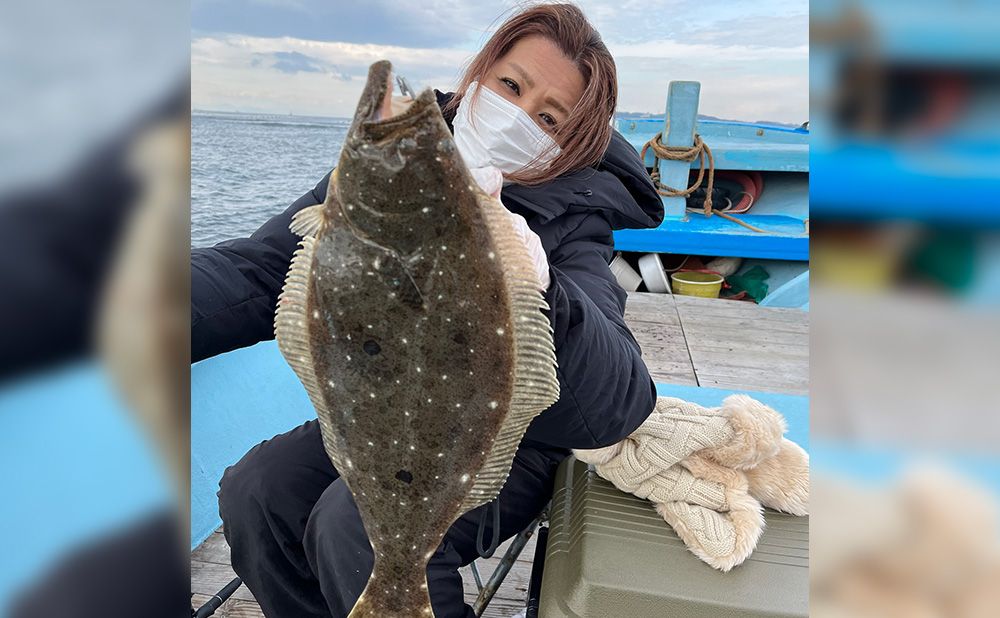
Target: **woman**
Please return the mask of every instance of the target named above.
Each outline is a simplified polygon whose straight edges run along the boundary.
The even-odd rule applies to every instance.
[[[526,241],[542,257],[540,270],[557,352],[561,399],[534,420],[519,448],[509,478],[499,496],[500,530],[487,523],[486,537],[510,538],[530,523],[550,499],[556,467],[572,448],[595,448],[619,441],[640,425],[653,408],[656,390],[623,318],[626,295],[610,271],[614,229],[656,227],[663,217],[662,205],[636,152],[609,126],[616,102],[616,78],[613,59],[580,10],[570,4],[534,6],[506,21],[469,66],[457,94],[438,94],[438,100],[469,166],[491,166],[504,171],[503,204],[513,213],[524,217]],[[351,494],[324,452],[317,423],[312,421],[255,447],[224,473],[218,497],[233,566],[270,617],[346,616],[364,588],[373,565],[372,552]],[[270,338],[275,304],[297,239],[287,228],[293,214],[325,197],[328,177],[248,239],[231,241],[192,253],[193,353],[196,359]],[[482,509],[474,509],[455,522],[429,563],[426,579],[437,618],[474,616],[465,602],[459,568],[477,558],[476,535]]]

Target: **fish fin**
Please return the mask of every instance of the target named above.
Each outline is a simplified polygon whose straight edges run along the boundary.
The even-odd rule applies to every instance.
[[[309,340],[307,311],[310,299],[309,276],[315,250],[315,238],[307,236],[300,241],[299,247],[294,253],[282,291],[279,296],[274,324],[275,337],[280,351],[306,389],[308,395],[317,411],[325,410],[325,401],[319,388],[313,364]]]
[[[326,221],[324,211],[325,204],[316,204],[316,205],[305,208],[296,213],[293,217],[290,226],[291,231],[299,236],[308,237],[306,236],[317,237],[324,226]]]
[[[560,390],[552,329],[548,318],[543,312],[548,306],[538,288],[538,279],[534,264],[503,206],[498,201],[484,197],[480,201],[485,213],[484,217],[496,245],[496,252],[505,273],[506,290],[511,308],[511,320],[514,354],[514,371],[513,390],[509,409],[488,455],[462,506],[465,512],[488,502],[496,496],[506,481],[517,449],[531,420],[558,400]]]

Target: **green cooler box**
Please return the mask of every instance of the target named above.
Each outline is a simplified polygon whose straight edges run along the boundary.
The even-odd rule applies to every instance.
[[[651,503],[618,490],[587,465],[570,456],[559,468],[550,514],[550,527],[541,590],[539,618],[660,618],[667,617],[694,618],[761,617],[767,616],[800,617],[808,616],[808,517],[797,517],[766,511],[767,527],[754,553],[746,562],[727,573],[716,571],[691,554],[677,535],[655,511]]]

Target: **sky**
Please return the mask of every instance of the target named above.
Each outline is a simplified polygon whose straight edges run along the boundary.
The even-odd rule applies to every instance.
[[[371,62],[387,58],[415,89],[429,87],[452,91],[464,66],[505,19],[525,3],[457,0],[365,0],[192,0],[192,105],[194,109],[352,117]],[[808,0],[581,0],[576,2],[599,32],[614,57],[618,71],[619,111],[663,113],[668,82],[678,80],[701,81],[700,114],[747,121],[765,120],[798,124],[808,120]]]

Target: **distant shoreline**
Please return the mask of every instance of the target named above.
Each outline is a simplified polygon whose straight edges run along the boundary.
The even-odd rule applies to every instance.
[[[276,118],[314,119],[326,121],[349,121],[352,119],[345,117],[338,117],[289,113],[242,111],[211,110],[207,109],[192,108],[192,115],[257,116]],[[709,115],[699,114],[697,119],[722,122],[736,122],[746,124],[755,124],[776,126],[780,127],[797,128],[801,126],[800,124],[763,120],[745,121],[747,120],[725,119]],[[662,114],[647,112],[619,112],[615,114],[615,119],[628,120],[662,119]]]

